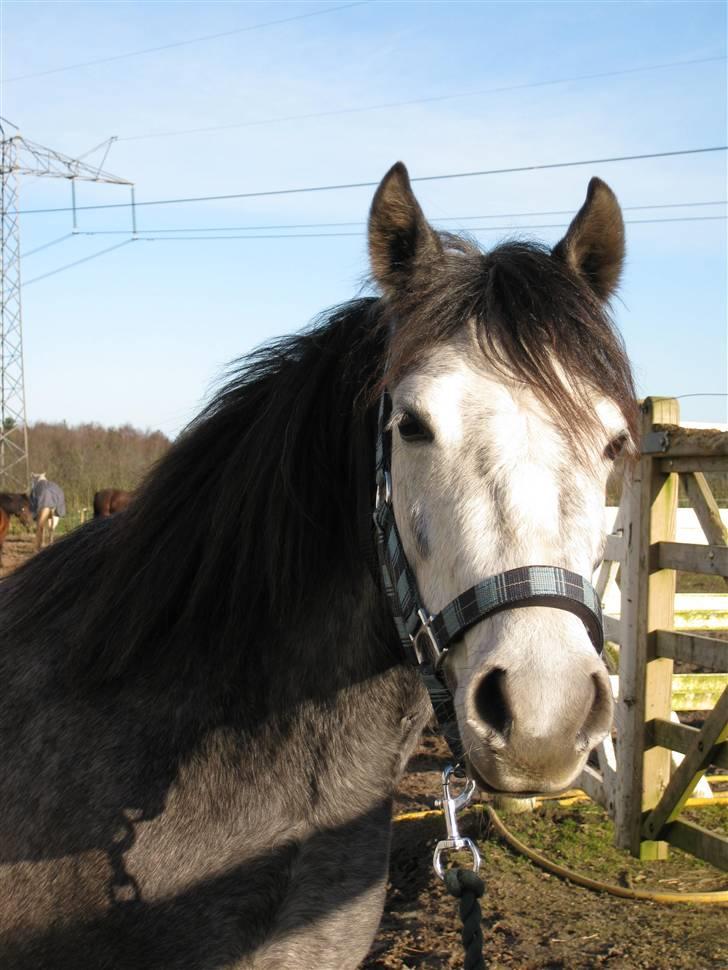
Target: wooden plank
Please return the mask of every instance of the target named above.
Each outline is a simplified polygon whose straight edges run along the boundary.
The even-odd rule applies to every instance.
[[[605,560],[611,562],[622,562],[624,555],[624,536],[617,534],[609,534],[606,538],[604,557]]]
[[[665,473],[685,473],[697,471],[706,473],[715,472],[725,472],[728,468],[728,461],[725,457],[705,456],[696,456],[688,458],[664,458],[658,459],[660,470]]]
[[[658,630],[655,638],[656,652],[657,656],[690,663],[716,671],[728,671],[728,641],[707,636],[695,635],[683,632]]]
[[[647,746],[658,746],[685,754],[689,750],[695,739],[700,733],[700,729],[694,727],[660,719],[655,719],[647,724]],[[709,763],[719,768],[728,769],[728,743],[716,745],[710,755]]]
[[[603,602],[606,591],[610,584],[615,581],[624,555],[624,537],[623,532],[624,510],[625,500],[622,496],[611,530],[606,539],[604,556],[594,586],[601,601]],[[615,549],[613,544],[610,540],[619,541],[619,550]],[[615,551],[620,554],[616,557],[612,558]]]
[[[614,798],[616,789],[617,773],[616,754],[611,734],[608,734],[601,744],[597,746],[596,752],[602,780],[602,788],[606,796],[607,802],[605,806],[611,816],[614,812]]]
[[[592,766],[586,765],[582,772],[575,783],[575,786],[583,791],[588,795],[590,799],[603,807],[611,814],[613,811],[613,806],[607,793],[602,775]]]
[[[682,762],[674,772],[658,803],[648,814],[643,825],[644,838],[654,840],[660,838],[664,826],[676,819],[700,778],[710,763],[709,759],[714,746],[728,740],[728,686],[707,718],[702,729],[693,741]]]
[[[620,567],[620,563],[615,561],[604,560],[601,564],[597,578],[593,584],[603,608],[604,608],[607,591],[612,583],[616,583],[617,577]]]
[[[655,806],[670,776],[671,756],[669,751],[655,747],[645,751],[645,722],[655,718],[670,719],[673,662],[666,658],[648,659],[648,637],[653,630],[673,628],[675,572],[667,570],[649,572],[650,544],[674,539],[678,491],[678,475],[664,473],[657,459],[644,454],[633,467],[624,484],[628,490],[624,524],[625,550],[622,571],[622,632],[620,654],[620,690],[618,704],[618,745],[620,768],[615,795],[615,824],[617,845],[645,858],[664,858],[667,854],[667,843],[642,842],[641,826],[642,814]],[[642,435],[650,434],[654,423],[677,424],[680,420],[677,400],[649,398],[642,404]]]
[[[643,452],[676,458],[697,456],[728,457],[728,433],[717,429],[698,429],[681,427],[670,422],[656,422],[644,437]]]
[[[706,537],[707,542],[712,545],[728,545],[728,531],[722,521],[719,508],[712,492],[702,472],[691,472],[680,478]]]
[[[723,691],[728,685],[728,674],[718,673],[711,674],[682,674],[673,676],[672,695],[672,711],[708,711],[713,709],[718,701]]]
[[[694,823],[683,820],[677,820],[665,826],[664,835],[671,844],[723,870],[728,870],[728,838],[718,833],[710,831]]]
[[[605,639],[614,643],[620,643],[621,637],[621,623],[619,619],[603,613],[603,620]]]
[[[673,675],[672,681],[670,714],[674,711],[695,711],[712,710],[717,702],[728,683],[728,674],[719,673],[717,674],[683,674]],[[615,713],[614,724],[621,728],[623,712],[618,703]],[[619,676],[610,674],[613,692],[619,697]]]
[[[703,473],[698,471],[681,476],[682,484],[695,512],[708,544],[728,546],[728,530],[722,520],[719,507]],[[728,576],[723,576],[724,582],[728,588]]]
[[[625,471],[622,505],[625,511],[624,529],[625,541],[625,553],[622,569],[620,629],[620,675],[616,683],[618,694],[615,709],[615,720],[618,724],[619,768],[615,798],[615,841],[618,846],[639,853],[639,829],[635,839],[636,819],[641,817],[642,764],[643,754],[642,724],[644,720],[644,673],[646,654],[640,655],[636,648],[639,630],[646,622],[646,587],[640,580],[640,537],[649,544],[649,508],[644,507],[643,494],[647,492],[651,470],[648,462],[641,459]]]
[[[670,541],[659,541],[654,543],[651,552],[651,560],[657,570],[679,570],[696,573],[728,576],[728,547],[713,545],[700,545],[689,543],[681,543]]]
[[[713,798],[713,792],[707,774],[701,776],[695,787],[692,798],[686,803],[686,808],[696,798]],[[671,757],[673,770],[682,763],[685,754],[671,750]],[[678,714],[673,711],[670,717],[671,722],[679,726],[681,722]]]

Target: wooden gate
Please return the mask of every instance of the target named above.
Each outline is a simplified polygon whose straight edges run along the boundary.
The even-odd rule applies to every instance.
[[[596,584],[601,594],[621,564],[621,617],[605,617],[607,639],[618,645],[618,688],[615,718],[616,744],[609,739],[598,749],[599,769],[588,767],[578,783],[590,796],[605,806],[615,821],[617,844],[644,859],[666,858],[669,843],[724,869],[728,869],[728,838],[680,817],[683,806],[710,765],[728,769],[728,674],[710,677],[711,687],[720,687],[701,729],[679,723],[673,714],[674,661],[684,661],[715,672],[728,672],[728,641],[676,631],[673,621],[676,570],[728,577],[728,536],[704,473],[728,470],[728,433],[680,428],[677,400],[650,398],[643,403],[641,457],[626,478],[622,501],[613,534],[608,537],[605,560]],[[675,542],[675,522],[680,481],[707,538],[707,545]]]

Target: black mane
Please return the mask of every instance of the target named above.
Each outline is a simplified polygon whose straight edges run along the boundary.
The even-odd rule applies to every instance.
[[[185,670],[205,655],[223,668],[263,634],[293,623],[305,605],[345,577],[355,582],[365,574],[360,530],[371,500],[373,465],[373,398],[385,379],[392,381],[473,319],[484,354],[510,374],[534,387],[568,435],[592,417],[585,398],[560,384],[553,362],[617,402],[634,427],[634,389],[624,349],[602,307],[583,281],[538,245],[509,243],[485,255],[473,244],[443,236],[447,251],[427,276],[395,305],[376,298],[356,300],[332,311],[308,331],[269,344],[245,358],[237,374],[159,462],[126,512],[85,526],[29,562],[2,586],[2,602],[11,629],[19,636],[42,630],[67,644],[67,664],[93,681],[112,679],[139,663]]]

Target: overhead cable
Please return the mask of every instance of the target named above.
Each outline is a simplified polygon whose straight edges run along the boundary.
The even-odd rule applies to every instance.
[[[184,235],[180,236],[168,235],[151,236],[140,233],[138,239],[147,241],[158,240],[163,241],[210,240],[243,239],[282,239],[363,237],[367,233],[360,231],[355,232],[260,234],[230,235]],[[471,233],[496,231],[505,232],[517,232],[523,230],[556,229],[564,229],[568,228],[569,223],[553,223],[552,224],[510,225],[472,227],[467,231]],[[659,219],[633,220],[625,220],[626,225],[694,222],[715,221],[726,221],[727,216],[707,216],[703,217],[682,217]],[[84,235],[94,235],[92,230]]]
[[[25,287],[107,254],[134,242],[205,241],[326,238],[359,237],[365,236],[365,232],[335,232],[333,233],[304,233],[204,236],[147,235],[143,234],[135,235],[112,246],[30,279],[23,283]],[[710,221],[719,220],[726,221],[727,216],[709,216],[705,217],[680,217],[661,219],[635,220],[626,220],[626,225]],[[496,226],[472,227],[469,232],[509,231],[518,231],[526,229],[566,229],[569,223],[562,224],[542,224],[527,226]],[[101,235],[106,233],[91,231],[83,231],[71,234],[87,236]]]
[[[641,73],[726,60],[726,54],[710,57],[676,61],[559,78],[514,84],[432,96],[326,110],[285,115],[221,124],[157,131],[119,136],[120,141],[142,140],[194,134],[209,133],[298,121],[310,120],[427,104],[542,87]]]
[[[706,147],[568,161],[546,163],[433,175],[410,177],[411,182],[425,182],[560,169],[590,165],[597,165],[681,156],[688,156],[727,151],[728,145]],[[135,208],[152,206],[208,202],[302,194],[375,187],[379,185],[380,179],[367,181],[225,194],[142,201],[135,201]],[[108,203],[75,207],[77,212],[129,208],[133,203]],[[72,207],[19,210],[19,214],[57,213],[72,211]]]
[[[23,288],[87,262],[102,256],[136,241],[134,238],[131,238],[72,262],[32,278],[26,281],[22,284]]]
[[[74,233],[70,232],[30,250],[21,253],[21,260],[52,247],[73,237]]]
[[[342,11],[366,4],[371,0],[358,0],[346,4],[251,25],[220,32],[196,37],[185,40],[127,52],[91,60],[20,75],[3,79],[2,83],[8,83],[65,72],[73,70],[163,51],[230,36],[262,29],[268,27]]]
[[[366,222],[359,220],[349,221],[285,224],[269,224],[238,226],[223,226],[205,227],[195,226],[187,228],[177,227],[145,228],[143,232],[150,233],[225,232],[238,232],[356,227],[365,226]],[[487,219],[529,218],[562,215],[571,216],[574,212],[574,208],[563,210],[549,210],[509,213],[487,214],[469,216],[441,217],[429,221],[433,223],[452,222],[462,223],[468,221]],[[657,210],[726,205],[728,200],[709,201],[621,206],[623,211]],[[98,235],[127,235],[131,230],[89,230],[87,234]],[[85,230],[79,230],[74,234],[86,234]]]

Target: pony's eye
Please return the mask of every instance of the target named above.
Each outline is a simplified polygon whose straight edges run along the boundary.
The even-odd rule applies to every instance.
[[[432,433],[420,419],[407,411],[398,423],[398,427],[399,433],[402,439],[407,442],[427,442],[432,441],[433,437]]]
[[[622,453],[628,441],[628,437],[626,433],[621,433],[610,442],[605,449],[604,456],[608,461],[615,461]]]

